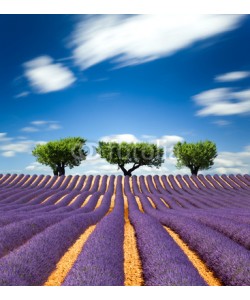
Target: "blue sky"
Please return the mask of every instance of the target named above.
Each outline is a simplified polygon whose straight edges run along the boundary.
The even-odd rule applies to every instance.
[[[176,171],[175,160],[171,154],[173,145],[178,141],[190,142],[208,139],[216,142],[219,154],[210,173],[250,173],[250,140],[248,131],[250,126],[250,43],[250,17],[246,15],[79,15],[0,15],[0,26],[5,29],[0,31],[0,87],[1,108],[0,113],[0,173],[12,173],[51,174],[50,169],[36,163],[31,151],[37,143],[70,136],[81,136],[87,139],[91,148],[98,140],[148,141],[157,143],[165,148],[165,162],[161,169],[141,168],[134,174],[190,173],[185,169]],[[98,157],[93,155],[79,167],[71,170],[67,170],[67,174],[121,174],[115,166],[110,166]]]

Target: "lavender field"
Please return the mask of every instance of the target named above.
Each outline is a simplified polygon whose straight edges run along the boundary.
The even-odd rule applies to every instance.
[[[0,176],[0,285],[4,286],[114,286],[143,286],[212,286],[250,286],[250,175],[180,176],[135,176],[131,177],[113,176],[59,176],[5,174]]]

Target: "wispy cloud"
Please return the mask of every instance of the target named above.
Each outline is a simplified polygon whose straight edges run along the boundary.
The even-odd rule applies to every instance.
[[[215,77],[215,81],[220,82],[231,82],[236,81],[250,77],[250,72],[244,71],[238,71],[236,72],[231,72],[219,75]]]
[[[39,131],[39,129],[35,127],[30,127],[32,126],[28,127],[23,127],[21,130],[21,131],[26,132],[31,132],[29,133],[34,132],[35,132]]]
[[[22,92],[14,96],[14,98],[18,98],[16,99],[21,98],[22,98],[26,97],[31,93],[27,91],[23,91],[25,92]]]
[[[92,16],[79,22],[74,32],[71,37],[71,46],[73,49],[73,56],[76,64],[80,66],[82,69],[86,69],[103,61],[111,59],[116,66],[121,67],[139,64],[154,60],[171,55],[182,49],[189,47],[194,43],[234,29],[238,27],[244,15],[181,15],[135,15],[131,16],[125,15],[116,15]]]
[[[100,138],[100,141],[109,142],[115,142],[122,143],[120,142],[134,143],[139,142],[139,138],[138,140],[133,134],[120,134],[116,135],[112,135],[106,136]]]
[[[13,138],[7,136],[7,133],[0,133],[0,143],[12,141],[10,140],[13,140]]]
[[[250,89],[240,90],[242,91],[236,91],[231,88],[217,88],[202,92],[192,97],[194,101],[197,105],[203,107],[197,113],[196,115],[201,116],[216,115],[214,116],[233,115],[240,115],[250,113]]]
[[[55,63],[51,57],[47,56],[41,56],[25,63],[24,64],[25,71],[24,72],[24,76],[28,79],[29,83],[35,92],[40,93],[47,93],[56,91],[64,89],[70,86],[74,83],[76,79],[73,73],[66,67],[60,63]]]
[[[37,141],[31,140],[25,139],[27,140],[15,141],[12,137],[12,141],[10,142],[5,141],[5,142],[0,144],[0,154],[5,157],[12,157],[19,153],[28,153],[30,154],[35,145],[40,144],[44,144],[47,142],[43,141]]]
[[[212,124],[215,124],[219,126],[227,126],[231,124],[232,123],[226,120],[216,120],[212,122],[214,123]]]
[[[21,129],[21,131],[26,132],[31,132],[29,133],[41,131],[54,130],[58,130],[62,128],[58,121],[54,121],[36,120],[38,121],[33,121],[29,123],[33,126],[28,126]]]

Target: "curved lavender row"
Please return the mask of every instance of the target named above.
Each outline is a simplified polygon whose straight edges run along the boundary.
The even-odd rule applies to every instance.
[[[29,205],[38,204],[44,200],[46,199],[46,195],[48,197],[51,195],[55,194],[55,192],[46,190],[40,191],[37,190],[37,191],[17,199],[16,200],[9,203],[4,204],[0,206],[0,212],[2,211],[6,212],[7,211],[12,211],[18,209],[18,208],[26,210],[26,209]],[[24,199],[21,203],[20,200],[23,198]],[[31,194],[32,196],[32,197],[30,196]]]
[[[120,175],[115,178],[117,178],[116,185],[116,189],[115,191],[116,195],[122,195],[123,193],[122,181],[123,177]]]
[[[182,188],[179,187],[175,181],[173,175],[169,175],[168,177],[175,190],[179,192],[180,194],[195,206],[200,208],[219,207],[220,205],[212,198],[211,197],[209,202],[206,196],[198,195],[195,193],[189,188],[188,188],[186,184],[183,180],[180,175],[177,175],[176,178]]]
[[[94,180],[94,181],[92,186],[90,190],[91,193],[93,193],[97,191],[98,189],[101,176],[99,175],[98,175],[94,177],[96,178],[92,180]]]
[[[24,174],[22,174],[18,175],[9,185],[8,183],[8,189],[13,188],[15,188],[15,186],[24,176]],[[2,190],[0,186],[1,195],[2,194]],[[3,189],[3,192],[7,190],[5,189]]]
[[[67,193],[66,191],[59,191],[54,194],[54,192],[48,200],[46,196],[46,201],[43,203],[38,207],[36,207],[36,211],[46,211],[55,209],[55,206],[53,206],[60,198],[68,194]],[[23,211],[28,212],[26,211],[33,210],[34,210],[34,206],[26,205],[28,206],[23,207]],[[31,197],[31,195],[29,195],[25,198],[26,200],[30,198],[32,199],[35,198],[34,200],[38,200],[34,197],[34,193],[33,192]],[[13,205],[8,207],[10,211],[13,206],[16,210],[16,206]],[[47,195],[47,193],[45,190],[45,194]],[[21,203],[23,203],[22,201]]]
[[[5,176],[4,174],[0,180],[0,188],[1,186],[11,175],[12,174],[10,174],[5,174]]]
[[[115,201],[115,206],[113,211],[102,219],[97,225],[94,231],[85,244],[84,248],[78,257],[75,263],[62,284],[65,286],[120,286],[124,284],[123,256],[124,258],[123,250],[124,228],[124,209],[123,198],[121,194],[117,194]]]
[[[0,285],[5,285],[9,286],[14,285],[35,285],[35,286],[44,284],[46,280],[55,267],[57,263],[65,252],[84,231],[91,225],[96,223],[107,213],[110,206],[111,194],[106,193],[100,207],[93,212],[83,215],[73,216],[49,227],[35,236],[23,245],[4,257],[0,259],[0,266],[1,270],[0,277]]]
[[[90,194],[89,192],[80,192],[80,194],[70,206],[75,209],[78,208],[80,208],[83,204],[84,202]]]
[[[221,191],[226,196],[231,197],[229,198],[234,198],[236,195],[238,198],[238,194],[237,191],[232,188],[231,188],[217,175],[218,176],[214,175],[213,177],[210,175],[206,175],[205,178],[213,184],[217,190]],[[243,199],[244,201],[244,198]]]
[[[89,175],[91,176],[88,176],[86,183],[81,190],[81,192],[85,191],[89,191],[91,187],[93,179],[93,175]]]
[[[132,185],[133,193],[136,194],[141,193],[141,192],[139,188],[137,180],[137,176],[132,176]],[[126,194],[126,191],[125,192]]]
[[[162,201],[158,195],[152,194],[153,195],[149,196],[150,198],[156,206],[156,208],[162,211],[165,211],[169,209]]]
[[[196,177],[197,176],[194,176],[196,181],[197,186],[195,186],[193,182],[188,175],[184,175],[183,178],[188,184],[190,189],[201,196],[203,199],[207,199],[208,202],[211,203],[213,207],[221,207],[226,206],[226,203],[222,203],[222,202],[218,200],[218,198],[207,189],[203,187]]]
[[[62,220],[64,217],[63,215],[51,216],[53,217],[46,216],[34,217],[27,220],[19,221],[21,222],[16,222],[6,226],[0,230],[0,258],[6,255],[15,249],[23,244],[28,240],[48,227]]]
[[[160,182],[159,176],[157,175],[155,175],[154,178],[153,177],[157,190],[162,194],[166,194],[167,190],[163,188],[162,184]]]
[[[229,178],[237,184],[242,188],[247,191],[250,191],[250,187],[238,178],[237,176],[231,174],[230,173]]]
[[[223,188],[233,194],[237,194],[237,196],[240,195],[245,196],[247,195],[245,191],[244,190],[239,188],[236,184],[234,184],[228,180],[227,176],[223,175],[221,177],[216,174],[216,175],[213,176],[215,180],[221,184]]]
[[[183,210],[178,212],[178,214],[188,217],[192,218],[192,219],[210,227],[218,231],[227,236],[236,242],[240,244],[249,250],[250,248],[250,226],[246,224],[240,222],[242,217],[238,218],[234,215],[232,219],[228,218],[227,210],[221,212],[217,216],[212,213],[208,210],[204,211],[191,210]],[[157,207],[163,212],[172,213],[167,209],[163,207]],[[249,222],[250,224],[250,220],[248,217]]]
[[[63,175],[59,177],[58,176],[54,176],[55,178],[55,182],[56,182],[52,187],[51,185],[51,189],[56,190],[54,189],[59,189],[65,179],[65,177],[67,176]]]
[[[245,185],[243,183],[239,184],[240,180],[239,182],[239,179],[237,183],[237,178],[232,177],[234,178],[232,178],[229,174],[229,176],[227,176],[223,174],[221,177],[229,184],[235,189],[243,196],[250,197],[250,188],[249,188]]]
[[[59,188],[59,190],[65,190],[69,184],[70,180],[71,182],[72,176],[73,175],[67,175],[69,176],[65,176],[65,179],[62,184]]]
[[[75,190],[80,191],[81,191],[81,190],[83,187],[84,183],[86,179],[86,175],[85,175],[81,176],[81,177],[75,188]]]
[[[70,204],[70,203],[76,196],[80,195],[80,192],[78,191],[72,190],[74,191],[69,191],[67,188],[68,195],[65,196],[60,202],[55,204],[56,207],[64,207]]]
[[[71,181],[68,187],[67,188],[68,191],[72,191],[74,188],[79,178],[79,175],[75,175],[73,179]]]
[[[78,211],[83,213],[87,213],[91,211],[95,208],[98,201],[101,195],[99,192],[95,192],[97,193],[92,194],[88,202],[84,207],[78,208]]]
[[[124,179],[124,194],[127,195],[127,193],[132,193],[131,188],[129,183],[130,177],[129,176],[125,176]]]
[[[172,209],[182,209],[182,207],[174,200],[172,196],[164,195],[159,195],[160,198]]]
[[[0,187],[1,189],[9,185],[18,175],[16,174],[12,174],[8,179],[4,181],[4,182]]]
[[[169,227],[181,236],[180,237],[189,245],[189,247],[197,253],[206,264],[210,268],[214,271],[217,277],[220,278],[225,285],[250,285],[250,252],[227,237],[213,229],[209,227],[182,215],[176,212],[176,214],[159,212],[145,204],[144,209],[148,214],[158,219],[163,224]]]
[[[58,176],[54,176],[52,177],[51,177],[49,181],[44,187],[46,189],[50,189],[54,184],[58,178]]]
[[[25,175],[15,186],[15,188],[20,187],[26,183],[29,179],[31,176],[29,175]]]
[[[43,214],[41,213],[52,211],[58,208],[52,205],[48,206],[39,206],[34,205],[34,206],[21,207],[17,207],[16,210],[10,211],[5,214],[0,219],[0,227],[2,227],[11,223],[24,220],[33,217],[34,215]],[[56,196],[52,194],[52,197]]]
[[[152,177],[151,175],[147,175],[146,177],[146,181],[148,185],[148,187],[151,193],[154,193],[159,194],[160,192],[154,185],[152,178]]]
[[[206,178],[202,175],[198,175],[198,177],[204,184],[208,189],[213,190],[213,193],[216,193],[216,196],[219,197],[219,196],[223,197],[223,202],[226,203],[228,204],[226,205],[232,205],[236,207],[241,207],[245,206],[241,204],[237,202],[238,203],[235,203],[235,199],[236,195],[232,196],[232,195],[225,192],[221,186],[210,176],[206,176]],[[208,182],[213,182],[214,186],[213,188]]]
[[[40,182],[38,186],[37,187],[37,188],[41,189],[45,187],[45,186],[49,181],[51,178],[51,176],[50,175],[46,175],[43,180],[44,181]]]
[[[169,185],[165,177],[163,175],[162,177],[162,181],[166,189],[166,190],[163,188],[160,182],[159,177],[157,174],[155,177],[154,175],[154,180],[159,191],[161,191],[162,194],[157,196],[161,197],[171,208],[179,209],[182,208],[191,208],[195,206],[191,205],[190,204],[190,203],[186,201],[183,201],[183,197],[177,192],[172,189]]]
[[[243,175],[244,177],[245,178],[249,181],[247,182],[250,182],[250,175],[246,174]]]
[[[183,252],[177,245],[156,219],[144,214],[140,212],[132,194],[128,195],[129,211],[129,218],[135,229],[139,251],[141,257],[143,270],[144,280],[145,285],[152,286],[202,286],[206,284],[192,264]]]
[[[237,174],[236,177],[243,182],[248,186],[250,186],[250,184],[249,180],[248,180],[243,176],[241,174]]]
[[[210,197],[208,202],[207,194],[205,194],[202,192],[201,192],[196,188],[194,188],[194,186],[189,178],[183,176],[183,179],[179,174],[178,176],[177,174],[176,179],[179,183],[184,191],[188,193],[192,196],[194,196],[197,200],[197,198],[200,199],[209,206],[212,207],[219,207],[220,205],[211,197]],[[185,177],[187,179],[184,181]]]
[[[150,193],[147,188],[144,180],[144,176],[142,174],[140,177],[139,175],[139,180],[140,186],[142,193],[146,195],[150,195]]]
[[[42,175],[38,175],[40,176],[37,176],[36,180],[26,189],[30,190],[38,188],[37,187],[41,182],[44,178],[46,176]]]
[[[86,206],[77,210],[76,209],[80,206],[74,206],[72,205],[64,207],[65,204],[71,202],[78,192],[74,191],[64,197],[58,204],[52,205],[45,205],[37,207],[35,204],[33,207],[28,206],[25,208],[23,207],[3,216],[5,217],[0,218],[0,227],[6,226],[6,225],[18,222],[32,218],[36,216],[44,216],[44,212],[48,215],[57,215],[63,213],[69,213],[73,212],[74,214],[85,213],[91,212],[95,207],[98,200],[101,194],[98,192],[93,194],[89,200]],[[54,195],[53,192],[50,192],[52,197],[49,199],[53,202],[57,201],[67,192],[65,191],[61,191]],[[85,200],[81,199],[81,200],[82,203]]]
[[[102,178],[102,182],[100,187],[98,191],[102,194],[104,194],[107,188],[107,182],[108,176],[106,175],[105,174]]]
[[[31,176],[30,176],[29,180],[26,181],[22,186],[22,188],[27,188],[28,187],[29,188],[37,178],[37,175],[33,175]]]
[[[0,195],[0,205],[1,205],[3,201],[1,200],[5,200],[8,197],[15,195],[18,196],[20,194],[24,193],[24,191],[23,190],[19,188],[20,189],[16,188],[12,188],[10,189],[6,189],[2,190],[2,193]]]
[[[244,224],[230,220],[227,220],[222,217],[224,216],[207,216],[203,214],[201,217],[197,212],[192,212],[189,215],[191,218],[218,231],[246,248],[246,249],[250,250],[250,225]]]

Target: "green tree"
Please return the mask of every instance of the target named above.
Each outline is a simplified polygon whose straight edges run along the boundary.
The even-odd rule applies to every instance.
[[[39,144],[33,149],[32,154],[36,157],[38,162],[51,167],[53,171],[53,174],[58,176],[65,175],[65,167],[73,168],[80,165],[81,161],[86,159],[87,154],[82,148],[86,142],[86,140],[80,137],[70,137],[62,139],[59,140],[51,141],[45,144]]]
[[[206,140],[207,141],[202,141],[195,143],[179,142],[174,146],[173,153],[177,159],[177,163],[176,167],[179,169],[185,166],[191,170],[191,175],[197,175],[199,170],[205,170],[210,168],[214,164],[214,160],[217,156],[216,144],[210,141]]]
[[[158,147],[154,144],[144,143],[128,143],[124,142],[120,143],[114,142],[106,142],[100,141],[96,151],[100,154],[101,158],[106,159],[110,164],[114,164],[118,165],[118,169],[122,170],[125,176],[132,176],[132,172],[142,166],[156,167],[159,168],[164,161],[162,158],[164,153],[163,149]],[[130,169],[126,169],[125,166],[127,164],[133,164]]]

